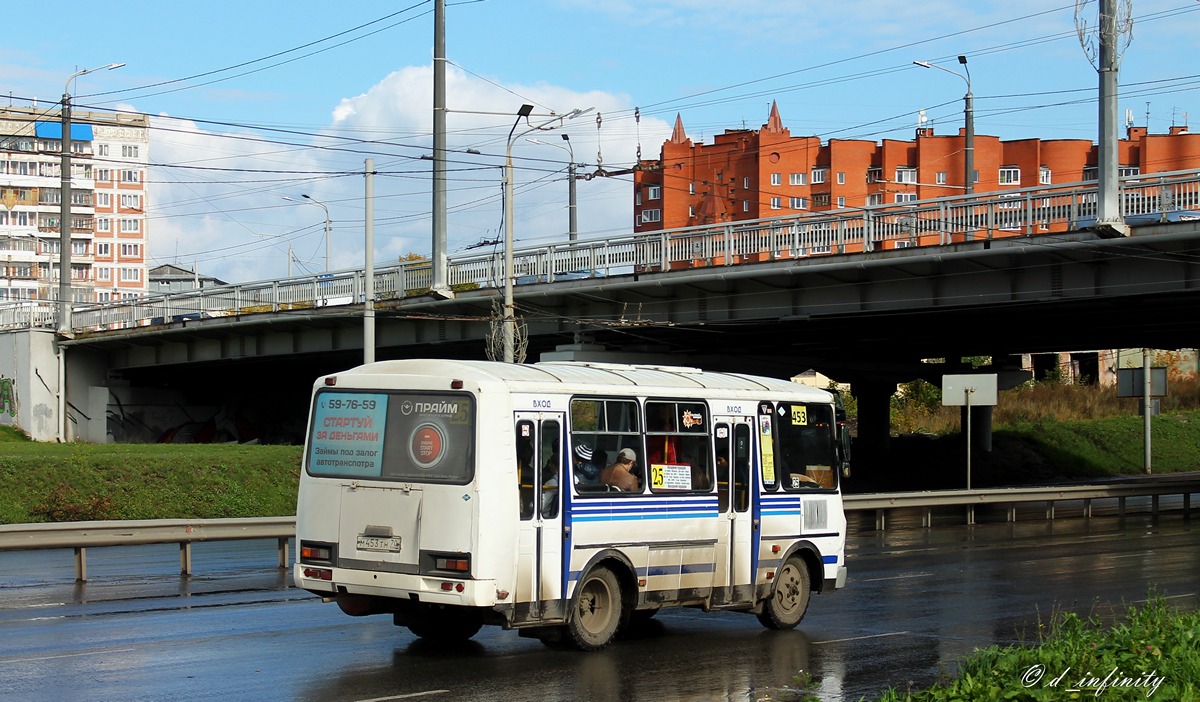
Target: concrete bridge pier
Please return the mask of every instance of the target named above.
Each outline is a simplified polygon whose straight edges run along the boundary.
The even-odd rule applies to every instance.
[[[852,385],[857,402],[858,410],[857,440],[854,447],[854,468],[856,476],[875,475],[882,465],[882,458],[890,445],[890,414],[891,398],[895,391],[896,382],[884,382],[876,380],[854,380]]]

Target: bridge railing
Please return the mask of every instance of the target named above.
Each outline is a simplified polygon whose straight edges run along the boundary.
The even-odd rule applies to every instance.
[[[996,238],[1048,234],[1081,228],[1095,222],[1097,189],[1095,181],[1024,188],[823,212],[802,212],[787,216],[518,248],[514,253],[514,278],[518,284],[717,266],[730,266],[762,261],[799,259],[836,254],[868,254],[894,249],[935,246]],[[149,326],[175,321],[357,304],[365,299],[363,270],[347,270],[295,278],[257,282],[74,307],[72,321],[77,333]],[[1151,223],[1157,214],[1200,208],[1200,170],[1127,177],[1121,181],[1119,205],[1127,222]],[[502,287],[504,264],[498,252],[453,255],[448,261],[447,283],[457,289]],[[378,300],[397,299],[427,291],[433,283],[429,261],[407,261],[376,268],[374,286]],[[53,328],[57,312],[51,301],[0,303],[0,329]]]

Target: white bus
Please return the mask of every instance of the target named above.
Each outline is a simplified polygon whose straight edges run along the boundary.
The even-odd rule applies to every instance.
[[[845,521],[839,485],[846,455],[833,394],[778,379],[668,367],[566,362],[519,365],[479,361],[401,360],[374,363],[316,380],[298,495],[296,584],[354,615],[387,614],[418,636],[441,640],[467,639],[488,623],[546,641],[595,651],[607,645],[621,626],[671,605],[750,612],[771,628],[795,628],[807,609],[811,592],[829,592],[845,584]],[[612,472],[630,472],[621,491]],[[633,453],[634,462],[613,465]]]

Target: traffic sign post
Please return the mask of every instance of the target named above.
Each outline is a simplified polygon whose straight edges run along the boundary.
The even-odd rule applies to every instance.
[[[1118,368],[1117,375],[1118,397],[1141,398],[1141,412],[1143,419],[1144,472],[1148,475],[1152,473],[1151,420],[1153,415],[1158,414],[1157,400],[1151,399],[1167,396],[1167,367],[1150,367],[1150,349],[1143,349],[1143,368]]]
[[[971,407],[976,406],[993,406],[997,404],[998,396],[997,374],[965,374],[961,375],[944,375],[942,384],[943,406],[966,406],[966,489],[971,490]]]

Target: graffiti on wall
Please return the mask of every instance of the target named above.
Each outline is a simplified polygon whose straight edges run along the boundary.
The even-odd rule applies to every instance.
[[[18,408],[18,404],[17,389],[15,379],[7,377],[0,376],[0,415],[7,414],[11,417],[16,417]]]

